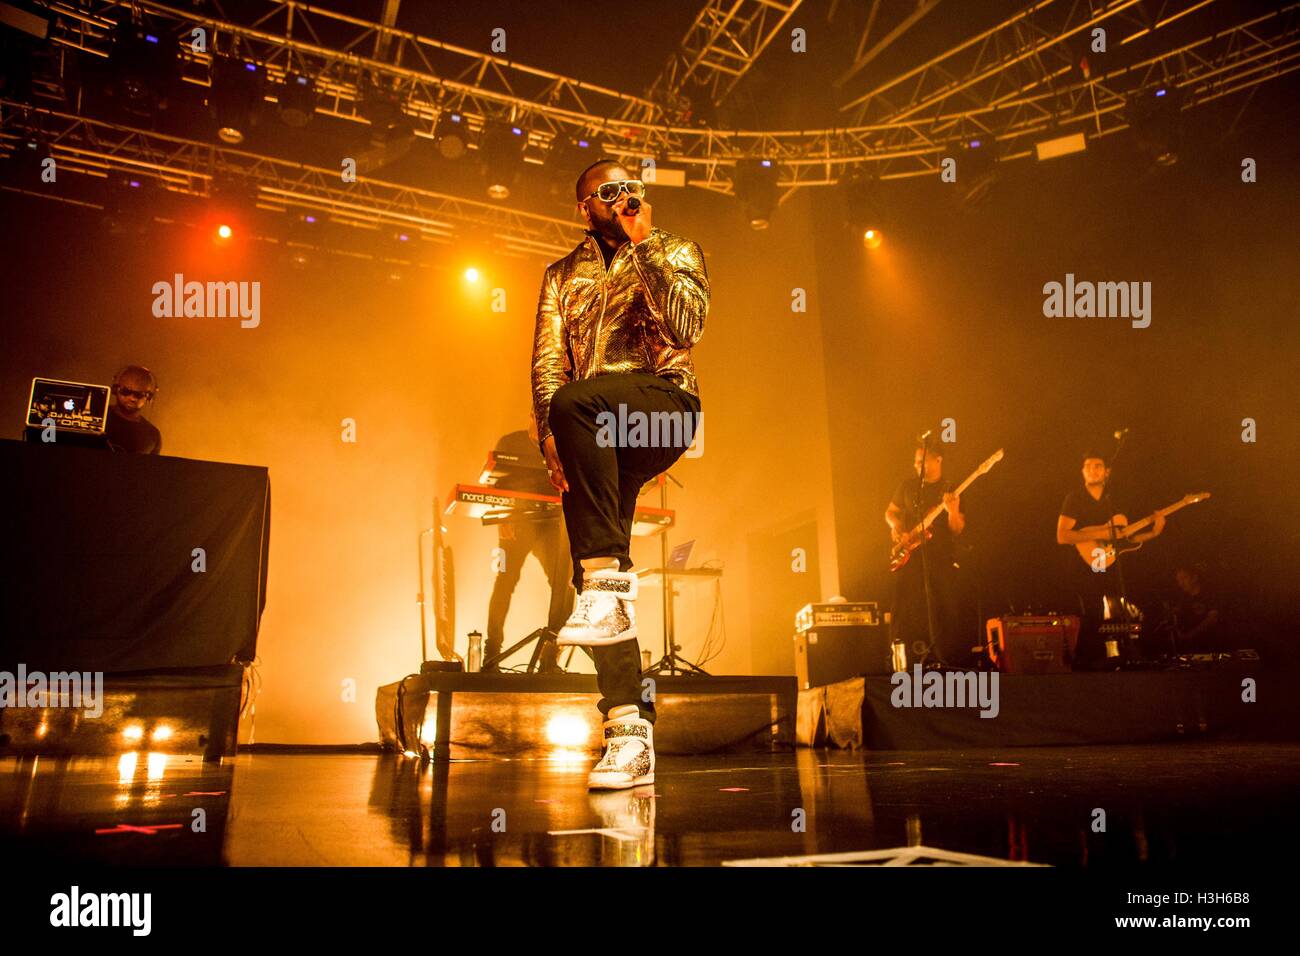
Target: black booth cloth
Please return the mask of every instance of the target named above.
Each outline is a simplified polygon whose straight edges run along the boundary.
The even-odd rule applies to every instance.
[[[0,669],[61,670],[120,672],[212,666],[253,659],[266,590],[271,490],[267,468],[13,441],[0,441],[0,488],[6,508],[4,543],[7,567],[0,589]],[[205,550],[206,571],[194,571],[197,548]]]

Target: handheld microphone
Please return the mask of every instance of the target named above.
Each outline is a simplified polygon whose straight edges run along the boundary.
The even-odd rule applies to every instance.
[[[634,215],[638,213],[641,203],[640,198],[634,196],[629,198],[625,205],[624,214],[630,214]]]
[[[932,429],[928,429],[917,437],[917,442],[922,442],[926,440],[930,437],[932,433]]]
[[[1129,428],[1125,427],[1118,430],[1113,433],[1113,437],[1118,441],[1123,439],[1129,432]]]

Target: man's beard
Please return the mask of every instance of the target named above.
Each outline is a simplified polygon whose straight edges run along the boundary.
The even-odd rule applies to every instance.
[[[611,220],[594,219],[595,229],[600,236],[614,243],[619,244],[626,241],[630,238],[616,214]]]

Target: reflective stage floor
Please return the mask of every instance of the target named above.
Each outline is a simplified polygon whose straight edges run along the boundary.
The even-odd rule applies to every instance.
[[[433,766],[390,754],[243,754],[222,764],[151,755],[0,760],[0,847],[9,857],[128,864],[276,866],[710,865],[763,858],[885,850],[916,845],[1007,861],[1104,869],[1139,864],[1244,865],[1294,854],[1300,845],[1292,820],[1300,789],[1300,744],[1188,743],[1183,745],[857,753],[803,750],[776,755],[661,757],[654,787],[608,794],[588,794],[584,776],[592,761],[467,761]]]

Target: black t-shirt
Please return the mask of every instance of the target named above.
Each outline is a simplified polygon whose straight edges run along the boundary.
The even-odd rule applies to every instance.
[[[918,480],[913,477],[904,480],[900,483],[891,500],[892,504],[901,509],[903,516],[904,528],[909,531],[915,527],[933,507],[942,504],[944,494],[951,490],[951,483],[941,477],[938,482],[924,484],[918,501]],[[950,564],[953,557],[953,536],[949,527],[946,513],[941,513],[930,526],[932,537],[925,545],[931,557]]]
[[[1060,512],[1062,516],[1074,518],[1076,522],[1072,530],[1093,526],[1105,526],[1115,514],[1129,515],[1105,490],[1100,500],[1094,499],[1081,481],[1064,499]],[[1086,561],[1076,560],[1076,556],[1072,554],[1066,563],[1071,573],[1077,578],[1076,585],[1081,581],[1086,583],[1084,587],[1086,594],[1093,595],[1096,588],[1109,588],[1114,578],[1108,575],[1093,573],[1091,563],[1092,556]]]
[[[1060,515],[1076,519],[1075,530],[1085,527],[1108,524],[1113,515],[1125,513],[1114,504],[1108,494],[1104,493],[1100,500],[1094,498],[1082,483],[1066,495],[1061,507]]]
[[[162,440],[160,431],[146,419],[130,420],[117,413],[116,406],[110,406],[105,432],[105,436],[115,450],[143,454],[161,454]]]

